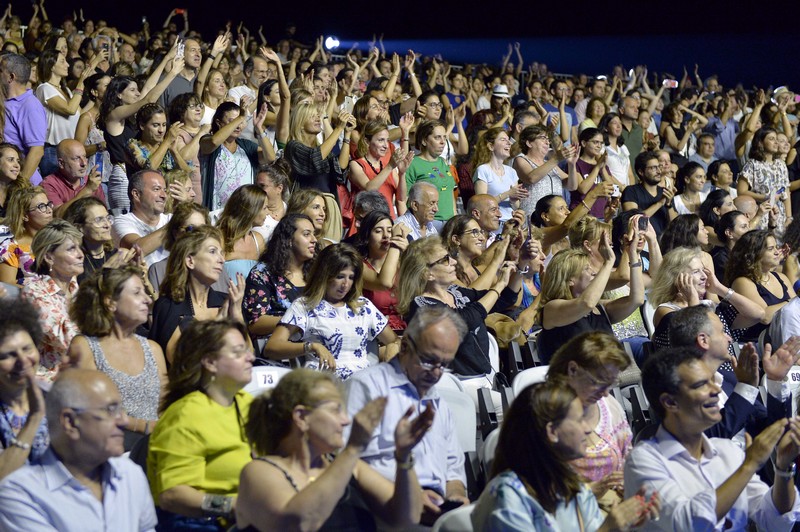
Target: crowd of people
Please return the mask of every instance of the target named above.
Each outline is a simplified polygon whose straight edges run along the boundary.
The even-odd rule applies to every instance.
[[[788,89],[724,87],[717,75],[658,75],[641,66],[594,76],[553,74],[544,63],[526,66],[519,44],[511,44],[500,65],[456,65],[409,50],[385,50],[382,39],[335,56],[318,40],[310,45],[296,39],[294,26],[273,42],[239,24],[205,36],[190,28],[187,9],[174,9],[160,29],[146,23],[131,35],[77,14],[54,24],[39,0],[26,27],[9,6],[0,23],[0,529],[29,530],[357,530],[431,526],[446,512],[471,505],[475,530],[746,529],[789,530],[800,517],[795,475],[800,429],[788,376],[800,357],[800,218],[797,97]],[[477,405],[488,390],[502,422],[494,463],[482,492],[468,481],[454,416],[436,387],[446,372]],[[529,345],[548,368],[546,382],[526,387],[504,411],[500,394],[510,368],[496,364],[494,354],[514,342]],[[641,385],[657,422],[634,435],[624,406],[609,394],[622,373],[641,370]],[[247,392],[256,364],[287,368],[277,385],[254,398]]]

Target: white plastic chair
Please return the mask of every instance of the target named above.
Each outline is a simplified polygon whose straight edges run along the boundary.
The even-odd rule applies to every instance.
[[[470,532],[474,531],[471,520],[471,515],[476,504],[471,504],[448,512],[435,522],[432,528],[432,532]]]
[[[500,366],[499,345],[496,339],[492,333],[488,333],[489,345],[489,354],[490,364],[494,372],[500,372]]]
[[[536,366],[538,367],[529,368],[517,374],[512,383],[512,390],[515,398],[521,391],[528,386],[535,383],[544,382],[550,366]]]
[[[251,381],[244,389],[247,392],[254,396],[259,395],[265,391],[274,388],[283,376],[292,371],[292,369],[278,366],[257,366],[252,368]]]
[[[461,381],[454,374],[450,373],[443,373],[439,381],[436,385],[438,390],[445,388],[456,390],[463,392],[466,391]]]
[[[437,392],[446,403],[452,413],[455,421],[458,440],[463,452],[476,452],[477,427],[477,419],[474,400],[467,393],[455,389],[443,388],[437,388]]]
[[[489,433],[485,439],[479,454],[481,463],[487,476],[490,474],[497,446],[499,441],[500,429],[498,428]]]

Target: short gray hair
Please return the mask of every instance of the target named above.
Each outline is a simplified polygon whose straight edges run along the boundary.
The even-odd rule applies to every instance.
[[[368,213],[374,211],[382,211],[388,213],[390,212],[390,208],[384,196],[379,191],[366,191],[366,190],[358,193],[355,198],[354,203],[354,211],[358,211],[362,213]]]
[[[669,343],[670,347],[688,347],[695,346],[697,337],[701,332],[710,333],[710,322],[709,313],[713,313],[713,310],[707,306],[701,304],[682,309],[673,313],[669,322]]]
[[[433,184],[426,182],[422,181],[418,181],[413,185],[409,191],[408,200],[409,202],[414,201],[420,202],[423,198],[424,187],[429,187],[438,192],[438,189]]]
[[[449,320],[456,329],[458,334],[460,344],[467,334],[468,330],[466,323],[456,312],[449,307],[437,305],[420,307],[416,312],[404,332],[404,337],[407,337],[416,342],[419,338],[424,330],[444,320]]]
[[[3,56],[0,60],[0,64],[4,70],[14,75],[17,83],[24,84],[29,83],[31,72],[31,64],[29,60],[20,54],[9,53]]]

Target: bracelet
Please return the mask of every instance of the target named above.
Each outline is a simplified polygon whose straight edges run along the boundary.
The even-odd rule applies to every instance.
[[[201,509],[206,517],[226,517],[231,514],[233,503],[233,498],[229,496],[207,494],[202,497]]]
[[[396,464],[397,468],[403,470],[409,470],[413,468],[415,464],[414,454],[410,452],[405,461],[401,461],[398,457],[396,452],[395,455]]]
[[[774,465],[774,473],[776,477],[786,479],[793,479],[795,475],[797,467],[796,463],[792,462],[788,469],[786,470],[779,469],[776,463]]]
[[[215,60],[217,56],[213,55],[214,54],[209,54],[208,57],[209,58],[213,60]]]
[[[591,207],[583,200],[581,200],[581,204],[588,210],[590,211],[591,209]]]
[[[491,288],[487,291],[492,291],[496,293],[499,299],[500,295],[500,292],[497,290],[493,288]]]
[[[348,144],[350,144],[351,140],[350,142],[350,139],[343,139],[343,143]]]
[[[724,302],[725,302],[729,301],[734,294],[735,292],[733,288],[729,288],[726,294],[722,300]]]
[[[262,138],[267,138],[268,136],[268,130],[267,132],[266,130],[262,132],[260,136]]]
[[[303,343],[304,349],[305,354],[310,354],[314,353],[312,345],[312,342],[308,341],[307,341]]]
[[[83,89],[77,89],[77,88],[73,90],[73,94],[77,95],[81,95],[85,92],[84,91]]]
[[[402,141],[407,142],[409,142],[409,138],[405,137],[407,138],[402,138]]]
[[[31,444],[23,442],[14,437],[11,437],[9,441],[9,445],[15,447],[28,451],[31,449]],[[412,460],[413,462],[413,458],[412,456]]]
[[[630,263],[629,266],[631,268],[642,267],[642,262],[641,260],[635,263]]]

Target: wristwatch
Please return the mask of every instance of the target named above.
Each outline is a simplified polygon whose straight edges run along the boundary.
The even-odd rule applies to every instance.
[[[314,351],[312,347],[312,342],[308,341],[307,341],[303,343],[304,347],[304,350],[305,354],[314,354]]]
[[[775,476],[781,478],[788,479],[792,479],[795,477],[797,466],[795,462],[792,462],[788,469],[782,470],[778,468],[777,464],[775,464],[774,469]]]

